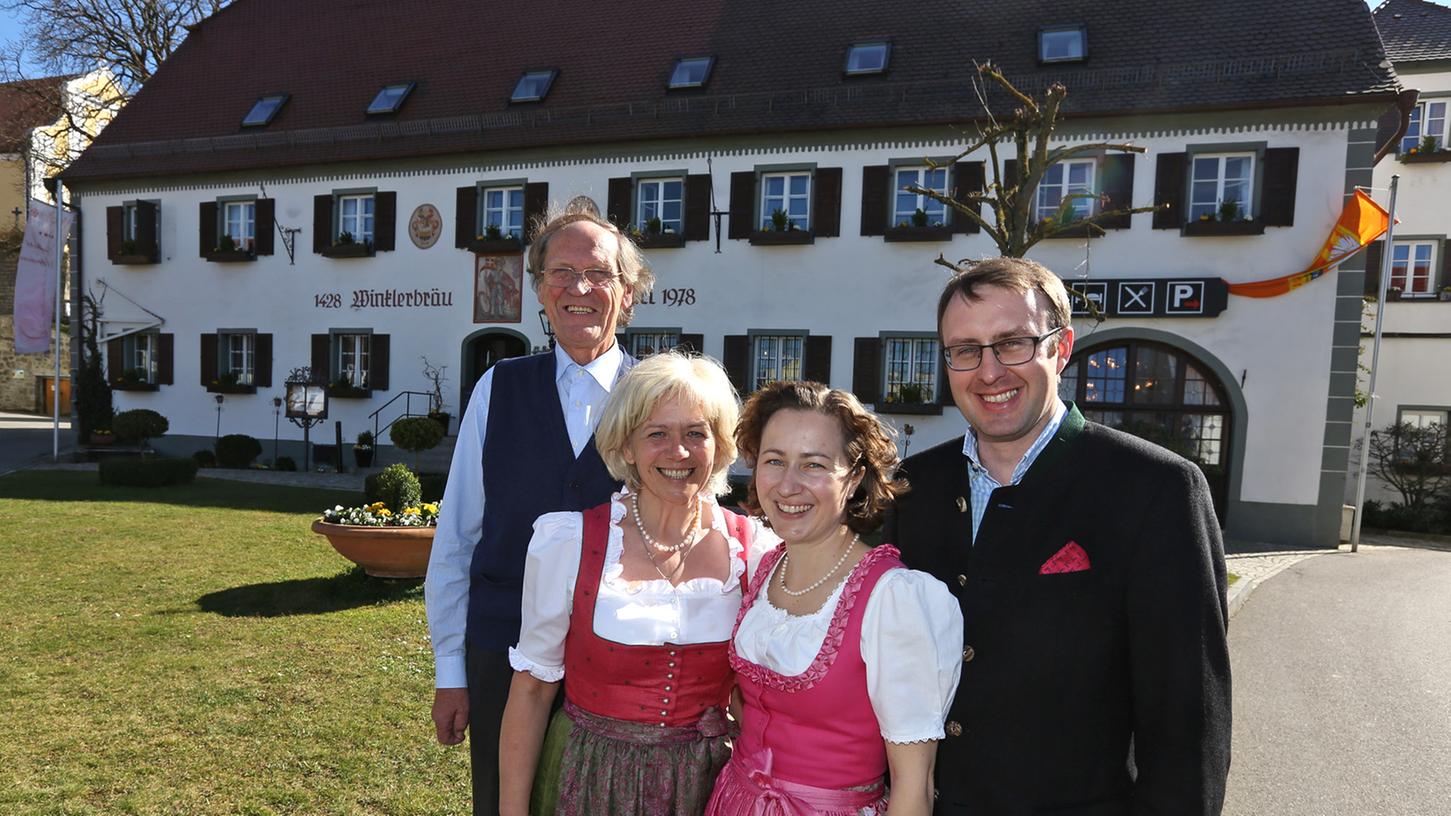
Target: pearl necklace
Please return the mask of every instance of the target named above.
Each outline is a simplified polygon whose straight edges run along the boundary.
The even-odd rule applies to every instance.
[[[846,560],[852,548],[860,539],[859,534],[855,534],[844,548],[840,557],[833,567],[816,581],[804,589],[795,591],[789,589],[786,585],[786,571],[789,560],[789,553],[783,553],[779,573],[779,581],[780,589],[790,597],[801,597],[820,587],[840,569]]]
[[[687,526],[687,532],[679,544],[673,545],[662,544],[651,537],[646,529],[639,512],[639,498],[636,494],[632,499],[632,515],[639,534],[645,543],[663,553],[679,553],[683,551],[693,542],[697,532],[696,527],[699,517],[699,501],[695,499],[693,510]]]

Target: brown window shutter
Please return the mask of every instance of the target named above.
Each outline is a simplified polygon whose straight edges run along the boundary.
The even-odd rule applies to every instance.
[[[1003,163],[1002,177],[1001,182],[1004,188],[1010,188],[1016,185],[1018,177],[1017,165],[1018,163],[1016,159],[1006,159]]]
[[[335,237],[332,233],[332,216],[334,197],[330,194],[314,196],[313,231],[313,252],[320,254],[331,246]]]
[[[396,192],[380,192],[375,194],[375,216],[374,247],[375,251],[394,251],[395,247],[397,196]]]
[[[532,235],[541,228],[546,217],[549,203],[549,187],[547,182],[526,183],[524,195],[524,229],[526,242],[532,239]]]
[[[684,203],[684,237],[686,241],[704,241],[709,239],[711,214],[711,192],[712,178],[709,174],[688,175],[685,182]]]
[[[106,348],[106,373],[108,380],[113,382],[120,379],[125,369],[124,356],[124,339],[107,340]]]
[[[1366,296],[1378,297],[1383,261],[1384,241],[1374,241],[1365,247],[1365,279],[1364,292]]]
[[[828,335],[810,335],[805,338],[804,347],[803,378],[830,385],[832,336]]]
[[[455,226],[455,248],[467,249],[477,235],[478,225],[477,211],[478,203],[478,186],[456,187]]]
[[[390,335],[384,334],[373,334],[371,337],[369,385],[372,390],[389,390],[390,344]]]
[[[739,395],[745,396],[751,393],[750,382],[750,358],[749,337],[745,335],[725,335],[723,339],[722,365]]]
[[[259,387],[271,387],[272,383],[273,351],[273,337],[271,333],[263,334],[255,334],[254,359],[254,384]]]
[[[1265,150],[1263,161],[1260,220],[1267,226],[1293,226],[1299,157],[1299,148],[1270,148]]]
[[[106,207],[107,258],[113,260],[120,255],[123,236],[124,207],[120,206]]]
[[[894,192],[890,178],[890,168],[886,164],[862,167],[861,217],[859,234],[863,236],[880,236],[885,234],[890,208],[890,200]]]
[[[311,344],[310,363],[313,382],[323,384],[330,383],[333,378],[331,367],[331,339],[330,334],[311,334]]]
[[[1104,156],[1099,165],[1100,182],[1098,186],[1101,194],[1100,201],[1102,211],[1131,208],[1135,157],[1133,153],[1115,153]],[[1131,229],[1131,214],[1122,214],[1097,221],[1098,226],[1107,229]]]
[[[852,391],[860,401],[866,404],[876,404],[880,399],[881,374],[880,370],[881,354],[881,340],[876,337],[857,337],[854,341],[854,361],[852,383]]]
[[[158,336],[158,384],[165,385],[174,385],[174,335],[170,333],[162,333]]]
[[[756,229],[755,216],[756,173],[753,171],[731,172],[728,239],[748,239]]]
[[[945,356],[939,355],[938,390],[938,404],[942,406],[950,406],[955,407],[956,403],[952,395],[950,381],[948,376],[949,370],[946,366],[946,361]]]
[[[1181,229],[1184,223],[1185,203],[1185,186],[1188,163],[1187,153],[1168,153],[1158,155],[1156,159],[1154,206],[1158,207],[1153,214],[1152,229]]]
[[[1451,287],[1451,241],[1443,240],[1438,245],[1437,252],[1439,252],[1442,263],[1442,272],[1441,279],[1438,285],[1433,281],[1433,288],[1439,289],[1447,287]]]
[[[204,257],[210,253],[217,247],[218,233],[218,205],[216,201],[201,202],[199,209],[199,256]]]
[[[703,334],[693,333],[682,333],[680,336],[679,350],[688,353],[704,354]]]
[[[159,244],[157,229],[159,207],[155,202],[147,201],[137,201],[135,215],[137,227],[136,244],[137,254],[145,256],[153,263],[160,261]]]
[[[607,219],[623,231],[633,222],[632,204],[633,194],[633,180],[629,177],[617,177],[608,179],[607,190]]]
[[[274,251],[275,219],[275,200],[270,198],[259,198],[256,202],[256,220],[255,227],[256,255],[272,255]]]
[[[811,217],[811,229],[816,237],[836,237],[840,235],[842,168],[835,168],[817,168],[813,182],[813,211]]]
[[[200,335],[200,384],[204,387],[210,386],[218,379],[219,363],[219,339],[216,333],[205,333]]]
[[[959,201],[966,201],[969,195],[982,192],[985,186],[985,162],[958,162],[953,167],[953,197]],[[968,216],[954,210],[949,209],[948,219],[953,233],[964,234],[974,234],[981,232],[981,225]],[[980,204],[975,210],[981,214]]]

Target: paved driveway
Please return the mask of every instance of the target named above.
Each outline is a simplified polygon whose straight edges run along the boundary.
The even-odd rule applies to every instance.
[[[49,458],[52,451],[52,418],[35,415],[0,412],[0,474],[8,473],[39,457]],[[63,452],[69,444],[69,419],[61,418],[61,448]]]

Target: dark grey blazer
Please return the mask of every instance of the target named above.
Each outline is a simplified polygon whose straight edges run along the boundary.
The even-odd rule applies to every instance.
[[[1150,443],[1085,420],[1072,404],[1058,431],[1018,485],[997,489],[973,544],[967,468],[960,437],[906,459],[899,473],[912,487],[888,517],[883,540],[900,547],[906,565],[938,576],[959,598],[964,620],[963,674],[936,761],[937,814],[1117,816],[1133,814],[1219,815],[1230,758],[1231,686],[1226,637],[1226,576],[1222,540],[1207,484],[1197,466]],[[1041,575],[1042,566],[1072,541],[1088,556],[1088,570]]]

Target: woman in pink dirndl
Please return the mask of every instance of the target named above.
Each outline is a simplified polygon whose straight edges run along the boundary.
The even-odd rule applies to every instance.
[[[862,816],[866,814],[930,814],[932,807],[932,772],[936,748],[959,677],[962,619],[958,605],[943,584],[925,573],[905,569],[891,544],[868,547],[859,537],[877,527],[885,507],[904,486],[891,480],[898,453],[888,430],[850,394],[816,383],[780,382],[760,390],[746,404],[737,435],[738,448],[754,469],[745,508],[764,514],[784,543],[754,562],[729,650],[743,705],[741,733],[707,807],[708,816]]]
[[[720,508],[713,496],[726,490],[726,471],[735,457],[733,435],[739,408],[725,372],[712,360],[667,352],[642,360],[616,385],[594,435],[607,468],[627,485],[608,502],[585,512],[548,513],[537,520],[526,558],[520,642],[509,653],[515,673],[501,729],[500,813],[509,816],[528,814],[534,786],[534,813],[699,816],[730,751],[726,708],[734,681],[725,650],[741,601],[741,583],[750,547],[772,547],[777,540],[753,521]],[[551,706],[562,680],[565,694],[564,719],[548,727],[551,740],[566,732],[555,785],[552,771],[534,782]]]

